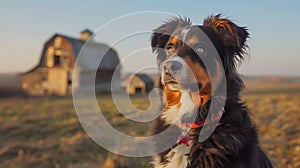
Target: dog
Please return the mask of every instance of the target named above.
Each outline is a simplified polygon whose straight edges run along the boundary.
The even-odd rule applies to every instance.
[[[151,38],[151,46],[153,51],[157,56],[157,62],[161,76],[162,95],[164,104],[162,112],[157,119],[154,134],[158,134],[168,130],[170,131],[163,138],[155,140],[155,144],[158,154],[154,156],[153,163],[155,168],[271,168],[272,164],[260,147],[257,134],[257,129],[250,119],[247,108],[244,103],[240,98],[240,93],[243,89],[244,85],[237,71],[237,67],[244,59],[247,53],[248,49],[246,42],[249,37],[248,29],[245,27],[240,27],[230,20],[218,14],[207,17],[204,21],[202,25],[193,25],[189,19],[180,17],[171,19],[159,27],[153,30]],[[161,149],[168,147],[168,149],[161,151]]]

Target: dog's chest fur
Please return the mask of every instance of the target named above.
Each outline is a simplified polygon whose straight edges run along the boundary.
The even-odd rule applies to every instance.
[[[176,105],[168,107],[162,114],[160,117],[168,124],[173,124],[179,121],[183,115],[191,112],[196,108],[195,104],[193,104],[189,91],[183,91],[181,92],[180,105]]]
[[[187,154],[189,154],[192,145],[193,145],[191,140],[188,142],[190,146],[186,146],[185,144],[178,145],[170,150],[165,156],[167,162],[163,163],[161,163],[161,159],[159,155],[155,156],[154,159],[153,163],[155,168],[183,168],[187,167],[188,163],[188,158]],[[194,110],[195,106],[192,102],[190,95],[188,91],[183,91],[182,94],[180,102],[181,106],[175,106],[171,107],[164,111],[161,117],[167,124],[174,124],[175,122],[179,122],[180,118],[185,114],[190,112]]]

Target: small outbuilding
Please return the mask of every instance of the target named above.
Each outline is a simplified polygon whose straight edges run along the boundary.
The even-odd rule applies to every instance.
[[[154,85],[154,83],[152,79],[146,74],[128,74],[123,80],[121,84],[122,88],[124,89],[126,93],[131,95],[134,94],[144,94],[149,92],[153,89]]]

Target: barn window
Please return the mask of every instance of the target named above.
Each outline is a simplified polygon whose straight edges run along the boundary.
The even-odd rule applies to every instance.
[[[60,65],[60,56],[56,55],[54,55],[54,65],[56,66]]]
[[[135,89],[135,93],[142,93],[142,88],[140,87],[136,87]]]

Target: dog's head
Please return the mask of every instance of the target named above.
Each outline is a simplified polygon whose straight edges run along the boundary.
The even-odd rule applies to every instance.
[[[167,103],[171,104],[175,104],[179,101],[176,97],[180,97],[181,90],[188,90],[192,93],[194,92],[200,95],[197,100],[198,104],[202,105],[206,103],[218,88],[221,82],[232,76],[236,71],[236,67],[237,63],[243,60],[243,55],[246,47],[245,43],[248,36],[248,33],[245,27],[240,27],[231,21],[225,18],[221,18],[219,14],[205,19],[203,25],[192,25],[188,19],[178,18],[172,20],[155,29],[152,38],[151,43],[153,51],[157,53],[157,62],[161,72],[161,81],[164,88],[164,92],[168,92]],[[214,82],[213,87],[212,86],[212,82]]]

